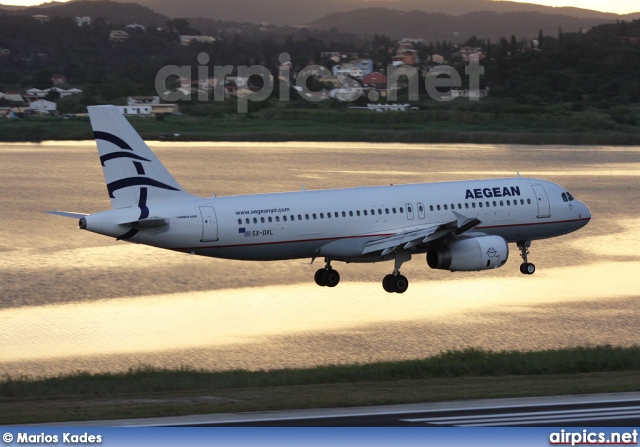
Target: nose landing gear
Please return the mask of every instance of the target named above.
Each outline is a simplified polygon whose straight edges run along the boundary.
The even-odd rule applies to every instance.
[[[531,241],[521,241],[516,243],[521,253],[521,256],[524,262],[520,266],[520,272],[523,274],[531,275],[536,272],[536,268],[534,264],[528,262],[529,247],[531,246]]]

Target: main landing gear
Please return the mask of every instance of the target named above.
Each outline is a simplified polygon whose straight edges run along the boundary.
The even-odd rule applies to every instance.
[[[408,279],[404,275],[398,274],[389,274],[384,277],[382,283],[384,290],[389,293],[404,293],[408,288]]]
[[[403,263],[411,259],[411,253],[404,251],[396,253],[395,264],[394,270],[392,274],[387,275],[383,278],[382,285],[384,290],[389,293],[404,293],[408,288],[409,283],[407,278],[403,275],[400,274],[400,268]]]
[[[403,251],[396,254],[394,273],[384,276],[382,283],[384,290],[389,293],[404,293],[408,288],[409,283],[407,278],[403,275],[401,275],[399,270],[402,264],[411,259],[411,254]],[[314,277],[316,284],[323,287],[333,287],[337,286],[340,280],[340,276],[338,272],[331,267],[331,259],[325,257],[325,267],[317,270]]]
[[[535,272],[536,268],[534,264],[528,262],[529,247],[531,246],[531,241],[521,241],[516,243],[521,253],[521,256],[524,262],[520,266],[520,272],[523,274],[531,275]]]
[[[325,267],[320,269],[316,271],[314,278],[317,285],[325,287],[336,287],[340,280],[340,276],[338,272],[331,267],[329,258],[325,258]]]

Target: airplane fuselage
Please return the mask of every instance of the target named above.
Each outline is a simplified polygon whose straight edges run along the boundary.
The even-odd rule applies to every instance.
[[[454,218],[454,211],[467,217],[480,220],[474,231],[500,236],[508,242],[528,241],[549,238],[569,233],[583,227],[591,217],[587,208],[579,201],[564,201],[562,195],[566,191],[562,186],[543,180],[517,177],[513,178],[382,186],[193,199],[177,203],[159,203],[149,206],[149,214],[167,217],[170,223],[160,231],[155,228],[142,228],[130,241],[198,255],[244,260],[279,260],[322,256],[354,262],[378,261],[375,256],[359,259],[364,243],[403,229],[407,231],[433,222],[446,222]],[[140,211],[136,208],[108,210],[94,215],[101,220],[111,214],[110,222],[127,222],[134,219]],[[129,227],[116,228],[109,225],[106,235],[119,238],[129,231]],[[414,252],[426,251],[417,247]],[[323,250],[331,242],[333,246]]]

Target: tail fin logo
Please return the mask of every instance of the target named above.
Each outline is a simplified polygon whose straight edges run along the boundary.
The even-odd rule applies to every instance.
[[[111,152],[100,157],[101,165],[105,166],[106,162],[116,159],[127,158],[139,161],[133,161],[136,172],[144,177],[127,177],[108,183],[107,186],[110,198],[115,198],[113,193],[120,189],[135,186],[140,186],[144,185],[174,191],[179,191],[179,189],[154,179],[145,176],[144,168],[140,161],[152,162],[150,160],[134,153],[134,151],[128,143],[117,136],[103,131],[94,131],[94,137],[98,140],[103,140],[112,143],[125,151]],[[146,196],[147,188],[141,188],[141,201],[144,193],[145,198],[144,202],[146,202]]]

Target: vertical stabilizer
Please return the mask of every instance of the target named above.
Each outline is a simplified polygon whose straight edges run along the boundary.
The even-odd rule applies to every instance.
[[[137,206],[141,209],[141,219],[145,218],[145,210],[148,215],[147,203],[195,197],[183,189],[170,174],[119,110],[114,106],[88,106],[89,114],[111,203],[113,208],[121,208]]]

